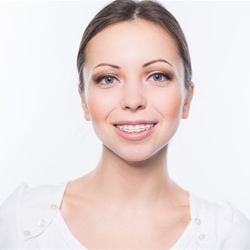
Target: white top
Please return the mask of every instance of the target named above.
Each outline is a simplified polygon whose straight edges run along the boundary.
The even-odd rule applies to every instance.
[[[67,226],[60,212],[60,207],[67,183],[59,185],[46,185],[35,188],[29,188],[24,184],[15,191],[0,208],[0,249],[87,249],[76,239]],[[215,203],[211,203],[190,193],[190,198],[191,220],[184,232],[172,249],[250,249],[250,221],[236,208],[227,202],[220,205]]]

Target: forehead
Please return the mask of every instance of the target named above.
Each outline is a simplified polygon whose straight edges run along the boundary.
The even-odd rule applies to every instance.
[[[95,59],[102,60],[111,59],[109,60],[119,61],[119,59],[126,59],[139,57],[143,60],[150,60],[156,57],[160,58],[164,57],[171,61],[180,60],[178,50],[175,41],[166,29],[152,22],[140,19],[136,19],[134,20],[121,22],[114,24],[108,26],[95,35],[88,43],[86,49],[86,63],[92,63]]]

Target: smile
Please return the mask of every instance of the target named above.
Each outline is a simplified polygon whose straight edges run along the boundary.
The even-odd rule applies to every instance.
[[[154,124],[140,124],[136,125],[116,125],[116,127],[122,131],[126,132],[127,133],[140,133],[148,130],[154,126]]]

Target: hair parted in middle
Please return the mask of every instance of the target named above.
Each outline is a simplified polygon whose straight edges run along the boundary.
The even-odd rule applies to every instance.
[[[84,88],[83,71],[84,65],[86,58],[85,52],[87,44],[94,36],[105,28],[113,24],[125,21],[132,21],[137,19],[141,19],[152,22],[155,24],[159,25],[169,33],[175,41],[177,46],[179,55],[182,59],[184,67],[184,73],[185,77],[184,82],[186,88],[190,88],[192,76],[192,71],[191,60],[188,45],[184,34],[178,22],[174,16],[164,7],[159,3],[155,1],[149,0],[136,1],[134,0],[115,0],[99,11],[96,15],[88,25],[83,34],[78,53],[77,60],[77,65],[79,76],[79,83],[78,88],[80,93],[84,92]]]

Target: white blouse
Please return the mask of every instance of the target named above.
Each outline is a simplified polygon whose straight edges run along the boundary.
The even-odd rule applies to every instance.
[[[67,226],[60,212],[60,207],[67,183],[59,185],[45,185],[31,189],[24,184],[17,189],[5,202],[0,208],[0,249],[87,249],[76,239]],[[216,203],[211,203],[190,193],[190,200],[191,220],[184,232],[172,249],[250,249],[250,221],[234,206],[227,202],[220,205]]]

